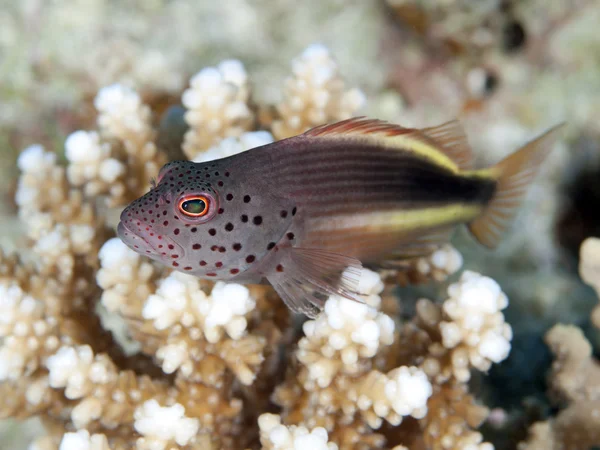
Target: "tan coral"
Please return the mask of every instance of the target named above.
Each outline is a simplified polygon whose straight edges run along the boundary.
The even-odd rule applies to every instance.
[[[271,125],[273,134],[277,139],[281,139],[299,134],[315,126],[352,117],[365,105],[365,95],[358,89],[346,89],[344,81],[340,75],[338,66],[326,47],[316,44],[309,47],[297,58],[292,63],[292,76],[286,79],[283,90],[283,101],[276,106],[275,118],[270,117],[265,113],[262,120],[268,122],[273,121]]]
[[[545,340],[555,357],[552,368],[550,387],[554,397],[562,403],[567,402],[568,406],[561,410],[556,417],[551,418],[545,422],[536,423],[531,427],[528,439],[519,445],[519,450],[535,450],[546,448],[551,450],[586,449],[600,445],[600,386],[598,382],[600,375],[600,364],[592,357],[592,347],[578,327],[566,325],[556,325],[546,335]]]
[[[581,277],[584,281],[595,289],[598,296],[600,299],[600,239],[591,237],[583,242],[580,248],[580,255],[579,272]],[[597,305],[592,314],[592,320],[596,327],[600,329],[600,305]]]
[[[249,90],[246,72],[241,62],[236,60],[227,60],[222,62],[215,68],[211,67],[205,68],[196,74],[190,81],[190,86],[183,94],[182,101],[187,110],[184,117],[190,128],[184,137],[183,151],[190,158],[216,144],[222,139],[228,137],[238,137],[250,129],[253,122],[253,112],[248,108]]]

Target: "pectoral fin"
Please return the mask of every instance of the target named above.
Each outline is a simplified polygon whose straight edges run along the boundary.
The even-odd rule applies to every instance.
[[[302,313],[313,319],[321,311],[327,298],[331,295],[337,295],[357,301],[362,301],[357,292],[362,266],[361,262],[357,259],[317,249],[289,248],[274,271],[266,277],[289,308],[296,313]]]

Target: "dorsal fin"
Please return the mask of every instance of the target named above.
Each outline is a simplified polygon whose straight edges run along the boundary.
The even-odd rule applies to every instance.
[[[457,120],[453,120],[434,127],[425,128],[421,130],[427,137],[436,142],[442,151],[459,166],[460,170],[471,170],[473,161],[472,153],[463,128]]]
[[[471,153],[463,130],[458,121],[450,121],[435,127],[431,127],[420,130],[411,128],[406,128],[377,119],[369,119],[365,117],[357,117],[330,124],[322,125],[307,131],[304,135],[310,137],[322,137],[357,136],[377,139],[381,139],[391,147],[407,149],[418,152],[435,159],[431,152],[436,151],[445,155],[461,170],[470,170],[472,160]]]
[[[305,136],[318,136],[323,137],[328,136],[330,137],[344,135],[362,135],[377,134],[383,136],[394,136],[404,134],[409,134],[417,130],[406,128],[377,119],[370,119],[364,116],[361,116],[329,124],[325,124],[311,129],[304,133]]]

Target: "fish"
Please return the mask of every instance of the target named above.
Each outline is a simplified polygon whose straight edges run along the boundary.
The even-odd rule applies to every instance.
[[[321,312],[327,297],[337,295],[359,301],[358,284],[362,267],[402,269],[413,259],[430,254],[446,242],[458,226],[465,225],[479,243],[488,248],[495,248],[509,227],[541,165],[552,149],[564,124],[558,124],[493,166],[479,169],[473,168],[473,155],[462,127],[456,119],[428,129],[406,128],[381,120],[358,117],[335,123],[318,126],[301,134],[224,158],[206,162],[172,161],[162,167],[152,189],[122,210],[116,233],[129,248],[174,269],[200,278],[240,283],[270,283],[291,311],[313,318]]]

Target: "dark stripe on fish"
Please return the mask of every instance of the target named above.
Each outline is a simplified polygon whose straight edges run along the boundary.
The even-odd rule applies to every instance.
[[[383,148],[362,143],[324,141],[313,138],[308,142],[299,140],[294,144],[271,149],[274,163],[272,167],[272,181],[291,197],[302,203],[316,216],[338,213],[366,212],[375,210],[424,208],[457,203],[485,205],[492,198],[496,184],[494,180],[475,176],[461,175],[407,150]]]

